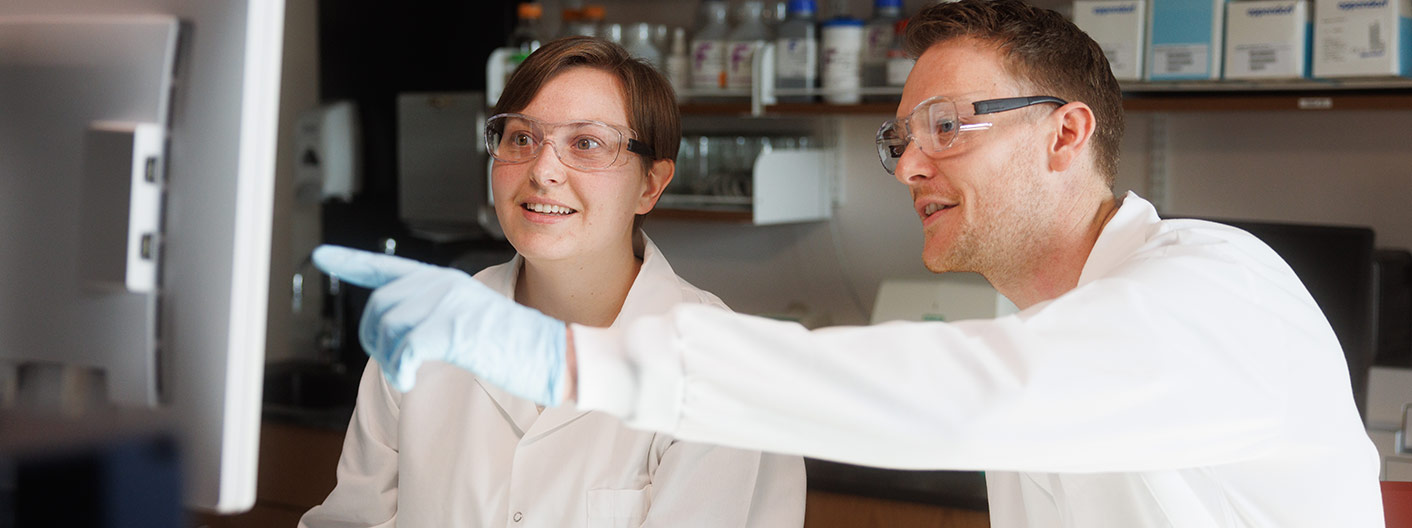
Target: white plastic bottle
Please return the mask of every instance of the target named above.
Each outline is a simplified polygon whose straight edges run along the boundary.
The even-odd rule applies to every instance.
[[[862,55],[863,86],[869,88],[887,86],[888,52],[894,40],[897,22],[902,18],[902,0],[874,0],[874,16],[864,26],[864,44]],[[870,100],[889,100],[893,97],[878,95],[864,98]]]
[[[763,16],[763,2],[759,0],[746,0],[741,6],[738,26],[728,36],[726,77],[727,89],[750,89],[753,83],[753,61],[755,52],[772,38],[771,32]]]
[[[685,28],[678,27],[672,29],[670,45],[670,50],[665,59],[665,68],[667,76],[677,94],[678,101],[685,100],[684,92],[690,88],[691,80],[690,63],[687,52],[687,44]]]
[[[815,0],[789,0],[787,17],[778,27],[776,42],[776,87],[782,89],[817,88],[819,67],[818,54],[818,29],[815,19],[816,7]],[[814,97],[805,95],[777,97],[782,102],[811,102]]]
[[[643,22],[631,24],[628,29],[627,34],[624,38],[624,48],[632,55],[647,61],[660,71],[663,69],[663,61],[661,53],[653,44],[653,32],[651,24]]]
[[[822,25],[822,83],[825,101],[834,104],[855,104],[861,101],[861,56],[863,45],[863,21],[845,16],[841,16],[827,20]]]
[[[730,30],[728,22],[728,6],[724,0],[704,0],[702,7],[702,16],[704,21],[692,39],[690,60],[692,88],[698,90],[722,89],[725,85],[725,43]]]

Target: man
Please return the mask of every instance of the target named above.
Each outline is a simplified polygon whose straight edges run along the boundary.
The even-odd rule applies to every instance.
[[[1013,317],[954,323],[904,323],[818,330],[700,307],[685,307],[614,330],[568,325],[514,306],[469,284],[443,292],[403,295],[398,284],[415,284],[458,272],[329,248],[317,255],[321,267],[355,282],[377,287],[363,322],[363,342],[389,373],[412,369],[425,360],[450,361],[534,400],[612,413],[635,427],[671,432],[680,438],[885,467],[986,470],[993,526],[1382,526],[1377,457],[1355,411],[1346,366],[1335,335],[1308,293],[1276,253],[1245,232],[1209,222],[1159,219],[1151,205],[1132,193],[1117,200],[1111,191],[1122,127],[1120,93],[1097,44],[1060,16],[1013,0],[966,0],[929,7],[909,22],[908,45],[917,58],[895,119],[877,134],[883,165],[909,188],[925,233],[923,260],[932,271],[977,271],[1023,310]]]

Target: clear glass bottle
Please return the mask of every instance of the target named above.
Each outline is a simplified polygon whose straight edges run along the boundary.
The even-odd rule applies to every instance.
[[[726,79],[727,87],[731,89],[750,89],[753,83],[753,61],[756,51],[772,38],[772,33],[764,18],[763,5],[762,0],[746,0],[741,4],[739,22],[728,37]]]
[[[605,8],[601,5],[592,4],[594,5],[585,5],[580,12],[580,19],[576,25],[576,29],[575,34],[586,36],[601,36],[600,28],[605,16]]]
[[[690,57],[692,88],[698,90],[720,89],[725,87],[726,40],[730,30],[728,19],[728,6],[724,0],[703,0],[701,22],[692,39]]]
[[[902,0],[875,0],[873,16],[864,26],[864,39],[862,53],[862,87],[873,88],[887,86],[888,51],[892,46],[896,32],[896,25],[902,18]],[[896,98],[884,95],[865,96],[863,100],[878,101],[888,101]]]
[[[654,46],[652,25],[645,22],[640,22],[629,25],[624,38],[624,48],[633,56],[645,60],[660,71],[663,69],[663,60],[661,52]]]
[[[575,35],[576,27],[581,20],[583,4],[582,0],[565,0],[563,4],[560,23],[558,30],[554,35],[558,38]]]
[[[816,88],[818,81],[818,28],[816,20],[816,0],[789,0],[786,19],[778,27],[776,42],[776,87],[782,89],[793,89]],[[815,97],[806,95],[777,97],[782,102],[811,102]]]
[[[887,77],[887,85],[891,87],[903,87],[915,61],[906,54],[904,47],[904,37],[906,28],[909,20],[905,18],[899,21],[895,27],[893,43],[888,52],[887,67],[886,71]]]
[[[517,50],[510,58],[511,65],[507,70],[507,74],[527,58],[529,54],[538,49],[543,41],[539,24],[543,11],[542,6],[537,3],[520,3],[517,8],[517,23],[508,40],[508,46]]]

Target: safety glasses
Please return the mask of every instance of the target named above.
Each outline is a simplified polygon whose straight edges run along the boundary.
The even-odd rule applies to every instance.
[[[655,156],[653,149],[648,145],[630,137],[632,130],[590,120],[549,123],[522,114],[506,113],[496,115],[486,120],[485,137],[487,151],[497,162],[510,164],[526,162],[537,158],[546,144],[551,144],[559,160],[567,166],[580,170],[591,171],[605,170],[614,166],[624,151],[636,153],[650,160]]]
[[[960,132],[989,129],[994,125],[989,122],[962,123],[957,103],[943,95],[927,99],[916,105],[907,117],[886,121],[877,133],[876,142],[880,161],[888,174],[895,174],[896,164],[910,143],[914,143],[930,156],[934,156],[951,146]],[[982,115],[1018,109],[1042,103],[1067,104],[1065,100],[1050,96],[1030,96],[984,100],[971,103],[973,111],[971,115]]]

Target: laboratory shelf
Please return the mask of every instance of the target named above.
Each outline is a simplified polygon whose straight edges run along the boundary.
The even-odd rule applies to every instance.
[[[1201,112],[1323,110],[1412,110],[1412,79],[1348,79],[1350,80],[1243,81],[1134,82],[1123,83],[1124,107],[1128,112]],[[762,105],[763,112],[753,114],[750,100],[728,101],[688,102],[681,105],[681,112],[688,115],[754,116],[819,116],[873,114],[893,115],[897,108],[897,101],[874,102],[846,105],[820,103],[782,103]]]

